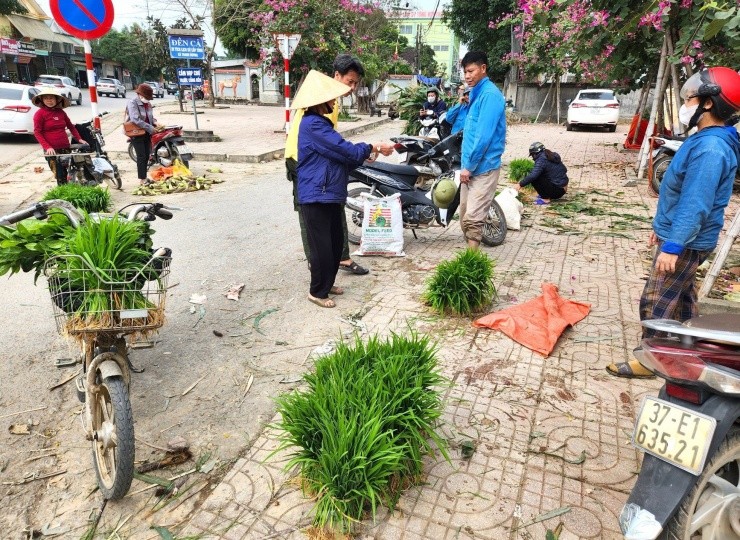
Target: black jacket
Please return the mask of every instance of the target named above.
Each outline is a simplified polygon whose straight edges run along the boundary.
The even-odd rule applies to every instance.
[[[542,151],[536,156],[534,167],[530,173],[518,183],[522,188],[532,183],[536,179],[542,176],[552,184],[559,187],[566,187],[569,181],[567,174],[567,168],[562,162],[559,154],[551,151],[554,161],[547,160],[546,152]]]

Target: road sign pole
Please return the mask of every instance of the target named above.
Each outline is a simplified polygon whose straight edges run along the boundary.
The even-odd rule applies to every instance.
[[[285,85],[284,89],[285,99],[285,128],[286,136],[289,132],[290,126],[290,91],[289,68],[290,59],[284,58],[284,69]]]
[[[98,114],[98,108],[96,84],[96,79],[93,67],[91,45],[89,40],[85,39],[83,41],[88,84],[89,88],[94,125],[96,129],[101,129],[101,123]]]
[[[193,110],[195,126],[196,131],[198,131],[199,130],[197,114],[196,105],[195,89],[194,85],[191,84],[191,99],[192,97]],[[187,67],[190,68],[190,61],[188,58],[187,63]]]

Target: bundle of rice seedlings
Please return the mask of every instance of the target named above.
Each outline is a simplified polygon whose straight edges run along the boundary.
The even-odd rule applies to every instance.
[[[111,197],[107,188],[91,186],[83,186],[79,184],[69,183],[51,189],[44,195],[43,200],[61,199],[69,202],[79,209],[89,213],[97,213],[109,211],[111,204]]]
[[[492,302],[496,295],[496,291],[493,279],[495,263],[482,250],[467,249],[459,253],[453,260],[441,262],[428,281],[426,290],[422,297],[424,302],[431,306],[435,311],[443,314],[449,312],[460,315],[470,315],[485,308]]]
[[[293,450],[285,469],[298,469],[303,490],[316,499],[313,525],[319,530],[346,534],[351,532],[354,524],[369,515],[374,519],[378,506],[394,507],[403,489],[421,480],[423,456],[433,451],[432,443],[448,458],[444,442],[434,431],[443,409],[440,393],[444,380],[438,371],[435,348],[427,338],[411,334],[410,338],[395,335],[384,342],[373,336],[365,345],[358,337],[352,344],[341,343],[335,352],[318,360],[315,373],[306,375],[307,390],[293,392],[277,398],[281,420],[276,427],[281,430],[279,450],[289,448]]]
[[[530,173],[534,166],[534,162],[530,159],[523,159],[515,159],[510,162],[508,170],[508,179],[513,183],[518,182]]]

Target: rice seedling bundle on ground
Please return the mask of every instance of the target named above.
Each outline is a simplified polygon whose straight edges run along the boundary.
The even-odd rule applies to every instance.
[[[495,263],[481,250],[466,249],[458,254],[454,259],[440,263],[437,267],[427,283],[427,288],[422,299],[436,311],[443,314],[449,312],[460,315],[469,315],[487,308],[496,296],[496,290],[493,281]]]
[[[373,336],[365,345],[358,337],[352,344],[341,343],[334,353],[318,359],[314,373],[304,376],[309,388],[278,397],[280,448],[293,450],[285,469],[297,469],[304,491],[316,498],[313,526],[322,534],[328,531],[345,534],[351,532],[354,525],[367,516],[375,517],[378,506],[394,507],[403,490],[421,480],[424,455],[433,453],[432,442],[447,459],[445,443],[434,430],[443,410],[440,391],[445,379],[438,372],[435,348],[427,338],[412,334],[409,338],[395,335],[384,342]]]
[[[50,190],[44,195],[43,200],[61,199],[69,202],[79,209],[89,213],[108,212],[111,205],[111,198],[108,190],[100,187],[90,186],[83,186],[79,184],[69,183],[54,188]]]
[[[508,177],[511,182],[518,182],[529,174],[532,170],[534,166],[534,162],[530,159],[520,159],[513,159],[509,164],[508,171]]]

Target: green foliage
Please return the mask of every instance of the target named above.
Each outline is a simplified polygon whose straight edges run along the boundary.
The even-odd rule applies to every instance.
[[[427,288],[422,299],[436,311],[443,314],[447,312],[462,315],[469,315],[487,307],[496,296],[496,291],[493,281],[495,263],[482,251],[469,248],[459,253],[454,259],[440,263],[427,283]]]
[[[406,120],[406,125],[404,129],[404,133],[410,135],[416,135],[422,127],[419,118],[419,112],[426,100],[427,92],[427,87],[422,85],[401,89],[394,84],[393,86],[400,89],[397,100],[397,109],[401,119]],[[446,97],[443,92],[440,92],[440,98],[447,102],[448,108],[455,103],[456,97]]]
[[[19,14],[23,14],[27,13],[26,8],[17,0],[0,0],[0,15]]]
[[[50,212],[48,220],[27,219],[15,224],[14,228],[4,226],[0,227],[0,276],[8,273],[12,275],[21,271],[26,272],[34,271],[34,281],[38,278],[45,262],[49,257],[61,251],[65,245],[64,238],[73,231],[68,219],[65,215],[59,212]]]
[[[519,159],[515,159],[510,162],[508,170],[508,177],[511,182],[518,182],[530,173],[534,166],[534,163],[531,159],[521,158]]]
[[[111,203],[111,197],[108,190],[98,187],[84,186],[73,183],[69,183],[54,188],[50,190],[44,195],[43,200],[61,199],[72,203],[75,207],[88,213],[93,213],[106,212],[110,209]]]
[[[422,457],[433,451],[429,438],[448,458],[443,440],[434,431],[443,409],[439,388],[445,381],[438,371],[435,348],[427,338],[413,334],[409,337],[394,335],[384,342],[373,336],[365,345],[358,337],[353,344],[340,343],[335,352],[319,359],[314,373],[304,376],[309,389],[284,395],[277,399],[281,419],[277,426],[281,430],[279,450],[290,448],[294,450],[285,469],[299,469],[304,490],[316,497],[314,526],[350,533],[354,523],[362,519],[368,510],[374,519],[378,505],[394,506],[403,487],[419,481],[423,466]]]

